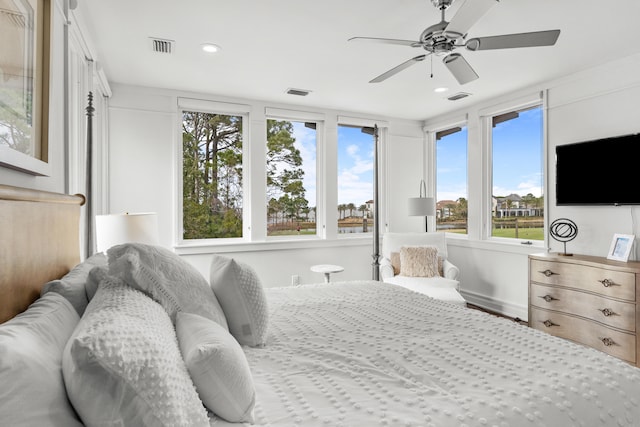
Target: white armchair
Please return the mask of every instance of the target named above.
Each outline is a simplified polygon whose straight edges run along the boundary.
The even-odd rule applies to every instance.
[[[466,306],[466,302],[459,292],[459,269],[447,259],[446,233],[436,232],[431,233],[385,233],[382,237],[382,255],[380,263],[380,279],[385,282],[404,287],[435,298]],[[395,274],[391,259],[394,252],[399,253],[402,246],[435,246],[438,250],[438,254],[443,260],[443,277],[411,277]]]

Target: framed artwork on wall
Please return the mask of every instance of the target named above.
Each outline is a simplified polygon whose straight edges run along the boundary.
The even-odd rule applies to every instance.
[[[0,78],[0,166],[11,168],[35,175],[47,175],[49,170],[48,159],[48,137],[49,69],[51,15],[51,0],[0,0]]]
[[[609,251],[607,257],[608,259],[626,262],[628,261],[629,255],[634,243],[635,235],[618,234],[614,234]]]

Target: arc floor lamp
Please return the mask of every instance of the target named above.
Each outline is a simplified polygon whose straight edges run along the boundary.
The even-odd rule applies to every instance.
[[[425,216],[425,232],[428,232],[428,217],[435,215],[435,201],[433,197],[426,197],[426,185],[424,180],[421,180],[420,185],[420,190],[419,197],[413,198],[408,198],[408,212],[409,216]]]

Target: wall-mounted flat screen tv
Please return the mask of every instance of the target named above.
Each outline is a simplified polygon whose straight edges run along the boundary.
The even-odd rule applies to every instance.
[[[640,205],[640,134],[628,135],[556,146],[556,205]]]

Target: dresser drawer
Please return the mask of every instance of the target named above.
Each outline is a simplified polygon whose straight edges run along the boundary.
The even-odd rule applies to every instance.
[[[614,330],[594,322],[573,316],[548,311],[534,307],[530,309],[529,325],[534,328],[545,331],[553,335],[564,338],[595,348],[611,355],[635,364],[636,360],[636,338],[634,334]]]
[[[574,264],[530,259],[530,280],[542,284],[556,285],[598,293],[606,296],[635,302],[635,274],[631,272],[618,271],[588,266],[578,266]]]
[[[530,300],[532,305],[537,307],[576,315],[590,319],[618,329],[623,329],[632,332],[636,331],[635,312],[635,303],[626,302],[608,299],[598,295],[561,288],[531,283],[530,288]]]

